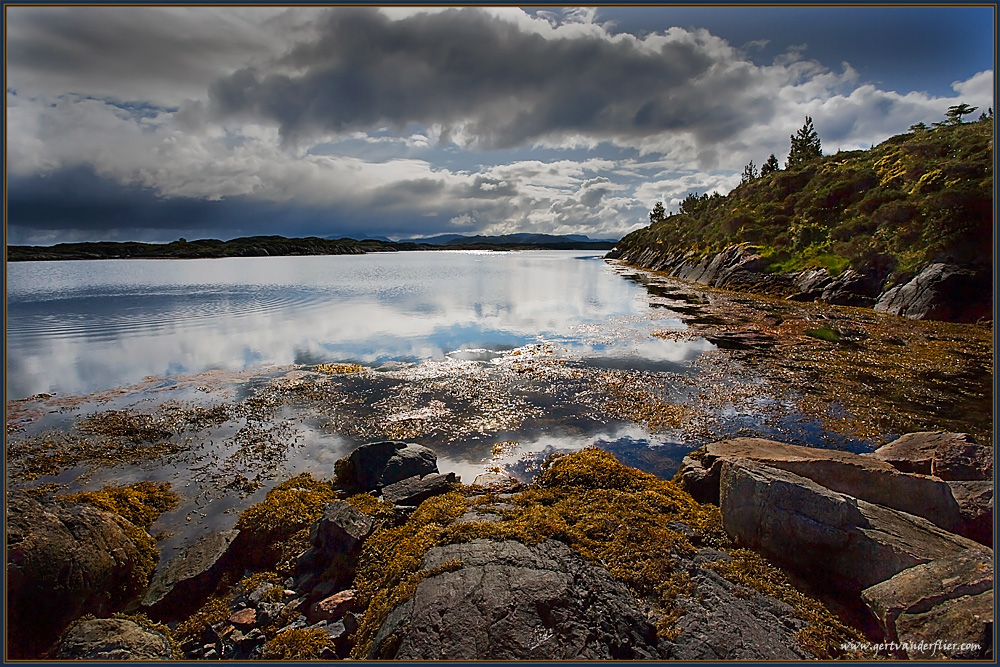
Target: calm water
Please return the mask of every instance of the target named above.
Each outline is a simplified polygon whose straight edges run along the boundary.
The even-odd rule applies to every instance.
[[[7,268],[7,399],[44,393],[81,394],[132,384],[151,376],[181,376],[215,369],[238,370],[267,365],[355,362],[371,366],[452,357],[473,358],[535,342],[552,343],[569,355],[605,366],[644,364],[666,370],[712,347],[703,341],[682,343],[649,338],[647,328],[683,327],[677,320],[651,318],[644,288],[621,277],[596,254],[568,251],[542,251],[511,253],[443,251],[337,256],[167,260],[122,260],[10,263]]]

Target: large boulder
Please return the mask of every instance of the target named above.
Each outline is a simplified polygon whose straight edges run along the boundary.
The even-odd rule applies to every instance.
[[[422,560],[427,570],[449,562],[461,562],[461,568],[425,578],[411,597],[394,609],[378,631],[368,657],[375,659],[428,660],[561,660],[660,659],[656,629],[647,617],[647,611],[623,584],[613,579],[607,571],[585,563],[564,544],[550,540],[532,547],[511,541],[499,542],[477,541],[431,548]]]
[[[901,646],[905,646],[906,656],[913,660],[943,659],[947,658],[965,660],[975,659],[986,660],[993,658],[993,644],[994,593],[992,589],[979,594],[964,596],[944,602],[925,612],[901,614],[896,620],[896,624]]]
[[[312,546],[298,556],[296,567],[299,574],[297,587],[315,587],[323,584],[325,590],[339,590],[350,581],[358,555],[365,541],[375,530],[375,521],[346,501],[339,501],[326,505],[323,517],[311,526],[309,537]]]
[[[170,640],[161,632],[144,627],[126,618],[85,619],[73,625],[61,642],[56,657],[62,660],[122,660],[151,661],[170,660],[174,657]]]
[[[959,506],[964,523],[957,532],[984,545],[993,546],[993,527],[994,523],[993,500],[994,485],[992,481],[954,481],[948,483],[954,497]]]
[[[70,622],[86,614],[109,615],[121,609],[144,590],[158,557],[153,541],[146,533],[123,518],[85,505],[39,502],[22,491],[10,491],[7,496],[7,562],[8,658],[25,659],[38,657],[51,647]]]
[[[938,262],[929,265],[907,283],[893,287],[882,294],[874,306],[874,310],[915,319],[928,319],[961,322],[971,322],[992,317],[992,272],[988,270],[977,270],[943,262]]]
[[[350,492],[361,492],[377,490],[410,477],[438,473],[436,456],[432,450],[420,445],[398,441],[383,441],[363,445],[355,450],[347,457],[336,462],[336,472],[338,483]]]
[[[223,574],[235,563],[236,559],[230,548],[240,531],[231,530],[206,536],[197,540],[156,572],[150,585],[143,597],[142,606],[144,612],[154,618],[178,618],[185,613],[198,608],[215,589]]]
[[[725,530],[736,541],[813,580],[824,581],[829,588],[848,593],[857,593],[912,566],[981,546],[970,540],[942,530],[925,519],[833,491],[799,475],[747,459],[730,459],[721,465],[720,506]]]
[[[948,481],[993,480],[993,446],[978,443],[968,434],[937,431],[909,433],[877,449],[870,456],[883,460],[904,472],[935,476]]]
[[[954,532],[962,530],[966,522],[948,484],[931,476],[906,473],[879,459],[847,452],[798,446],[757,438],[738,438],[709,444],[695,456],[685,457],[676,479],[698,501],[719,504],[718,492],[722,465],[725,461],[750,460],[802,476],[834,491],[922,517],[946,530]]]

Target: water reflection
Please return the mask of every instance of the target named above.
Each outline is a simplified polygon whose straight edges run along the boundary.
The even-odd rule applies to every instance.
[[[14,263],[8,266],[7,370],[9,399],[45,392],[86,393],[136,382],[145,377],[197,373],[212,369],[238,370],[268,364],[316,363],[342,361],[376,365],[391,361],[423,361],[467,349],[503,350],[533,342],[551,342],[569,354],[593,359],[626,359],[619,363],[684,362],[711,346],[702,341],[691,344],[652,340],[647,336],[650,320],[661,328],[684,326],[676,319],[650,317],[641,286],[621,278],[595,256],[568,251],[510,253],[480,252],[387,253],[358,256],[248,258],[209,260],[124,260]]]

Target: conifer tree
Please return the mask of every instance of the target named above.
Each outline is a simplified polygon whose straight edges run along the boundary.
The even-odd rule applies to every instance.
[[[757,169],[752,160],[745,166],[743,174],[741,180],[741,184],[748,183],[758,178],[758,174]]]
[[[760,175],[763,176],[779,171],[780,169],[779,163],[775,155],[772,153],[767,160],[762,166],[760,171]]]
[[[665,208],[662,202],[658,201],[654,205],[653,209],[649,214],[650,224],[663,221],[666,216]]]
[[[791,136],[791,145],[789,154],[786,164],[786,168],[792,168],[822,157],[821,142],[813,124],[811,117],[806,116],[804,125],[796,134]]]

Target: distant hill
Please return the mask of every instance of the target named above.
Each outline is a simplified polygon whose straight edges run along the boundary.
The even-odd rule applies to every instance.
[[[483,246],[487,245],[510,246],[562,247],[584,249],[599,249],[612,248],[618,239],[592,239],[584,234],[560,235],[521,233],[493,236],[482,235],[468,236],[457,234],[447,234],[424,238],[406,239],[399,242],[423,243],[438,246]]]
[[[180,240],[163,244],[132,242],[98,242],[66,243],[49,246],[23,246],[13,245],[7,247],[7,260],[12,261],[82,260],[91,259],[180,259],[268,256],[361,254],[372,252],[424,249],[415,244],[386,242],[373,240],[358,241],[348,238],[332,240],[315,237],[293,238],[272,235],[264,236],[243,237],[226,241],[214,239],[204,239],[192,241]]]
[[[628,261],[641,255],[679,253],[697,258],[712,255],[734,244],[747,243],[768,262],[768,272],[783,273],[822,267],[835,276],[849,268],[889,277],[889,283],[910,277],[932,262],[947,262],[965,266],[991,267],[993,220],[993,117],[974,122],[946,124],[933,128],[915,126],[912,131],[892,137],[868,150],[842,152],[813,159],[799,166],[752,178],[725,195],[689,195],[676,214],[651,213],[651,225],[626,235],[618,244],[615,255]]]

